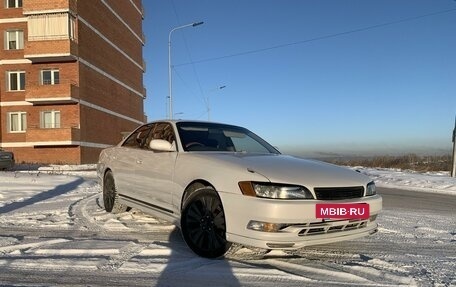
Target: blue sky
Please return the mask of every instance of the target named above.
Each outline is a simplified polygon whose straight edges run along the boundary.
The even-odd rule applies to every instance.
[[[314,156],[328,153],[365,155],[415,152],[433,154],[451,150],[451,134],[456,113],[456,0],[344,0],[232,0],[228,1],[206,0],[143,0],[145,10],[144,31],[146,38],[144,56],[148,67],[143,79],[148,92],[144,108],[149,120],[167,118],[168,73],[168,34],[173,27],[204,20],[203,25],[178,30],[172,33],[173,105],[175,118],[207,120],[206,101],[209,100],[211,120],[245,126],[285,152]]]

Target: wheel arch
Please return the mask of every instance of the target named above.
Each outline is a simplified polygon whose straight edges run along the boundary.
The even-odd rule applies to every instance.
[[[185,189],[181,199],[180,208],[181,212],[185,202],[190,195],[197,190],[201,188],[208,187],[213,189],[217,192],[215,188],[212,184],[205,180],[201,179],[196,179],[189,183]]]

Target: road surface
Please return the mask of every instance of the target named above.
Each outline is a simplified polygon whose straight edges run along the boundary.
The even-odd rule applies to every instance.
[[[448,194],[443,194],[423,192],[418,192],[409,190],[405,190],[384,188],[377,188],[378,192],[383,196],[383,208],[386,210],[404,210],[428,212],[435,214],[450,215],[454,216],[456,213],[456,197]]]

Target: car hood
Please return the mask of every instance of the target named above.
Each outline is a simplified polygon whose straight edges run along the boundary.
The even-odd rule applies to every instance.
[[[206,153],[203,157],[208,157],[222,164],[222,162],[229,163],[246,169],[250,172],[259,174],[265,177],[271,182],[302,185],[308,188],[321,187],[342,187],[366,185],[371,180],[366,176],[352,170],[331,164],[313,160],[309,160],[291,156],[276,154],[254,154],[232,153]]]

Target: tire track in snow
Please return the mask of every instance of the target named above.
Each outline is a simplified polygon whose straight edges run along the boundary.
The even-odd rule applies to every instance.
[[[72,221],[76,228],[80,229],[84,229],[89,231],[93,231],[102,232],[103,228],[98,224],[97,225],[87,211],[87,204],[97,197],[98,197],[98,194],[93,194],[76,201],[69,206],[68,213]]]
[[[248,248],[243,248],[236,253],[231,254],[229,258],[234,261],[283,271],[305,279],[309,279],[318,284],[339,285],[349,284],[367,286],[402,286],[417,285],[410,273],[408,268],[403,268],[399,265],[387,262],[381,259],[367,256],[359,253],[323,251],[318,250],[306,249],[285,251],[275,250],[265,254],[259,255],[253,249],[250,253]]]
[[[292,272],[299,275],[304,277],[313,279],[319,282],[335,283],[348,282],[358,284],[365,284],[370,285],[375,283],[375,282],[359,276],[327,267],[321,268],[323,266],[306,266],[301,264],[297,264],[280,260],[274,259],[266,259],[263,263],[269,264],[269,265],[280,269],[288,272]]]
[[[67,242],[71,240],[65,239],[53,239],[51,240],[41,241],[37,242],[29,243],[18,244],[1,247],[0,248],[0,254],[5,254],[10,253],[16,251],[28,250],[28,249],[41,247],[59,243]]]
[[[123,264],[142,252],[149,244],[137,244],[130,242],[119,250],[119,254],[114,255],[110,257],[107,261],[102,263],[97,266],[98,269],[104,271],[113,271],[119,269]]]
[[[168,233],[175,228],[172,224],[158,220],[148,215],[136,210],[117,214],[107,213],[101,205],[101,196],[98,192],[73,203],[69,208],[68,212],[77,229],[92,231],[102,235],[114,232],[128,232],[126,231],[136,232],[140,231],[147,234],[156,232],[161,233],[165,232]]]

